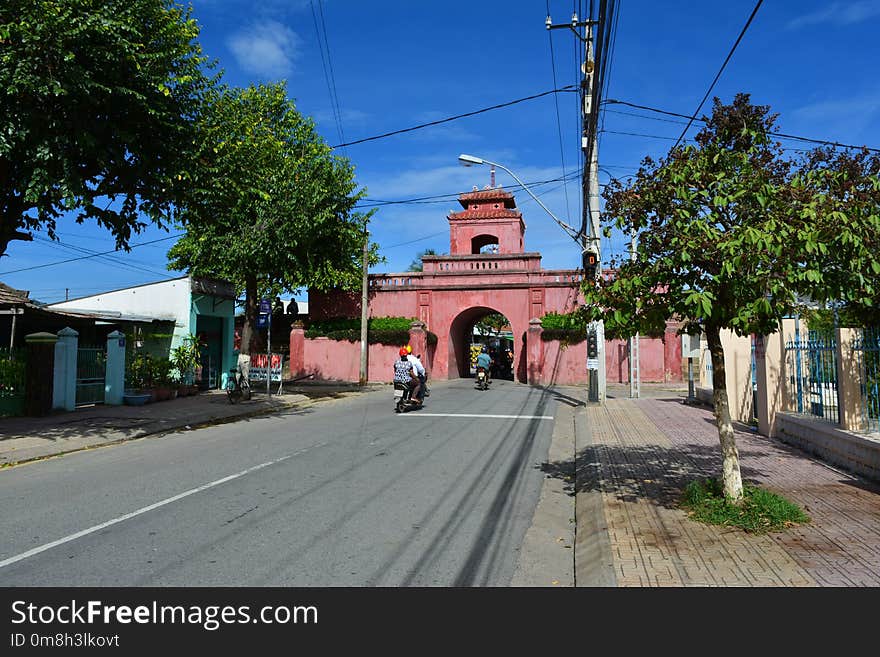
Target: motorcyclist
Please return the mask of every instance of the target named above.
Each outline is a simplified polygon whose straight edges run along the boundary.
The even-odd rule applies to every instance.
[[[487,346],[482,346],[480,354],[477,355],[476,364],[477,369],[482,367],[486,374],[487,383],[491,383],[490,369],[492,362],[490,355],[489,357]]]
[[[412,388],[411,397],[416,405],[421,405],[421,386],[419,378],[412,363],[409,361],[406,347],[402,347],[399,351],[399,358],[394,363],[394,382],[409,386]]]
[[[413,355],[411,345],[406,345],[407,358],[415,370],[420,382],[420,392],[419,401],[423,403],[424,397],[427,393],[426,377],[426,371],[418,355]]]

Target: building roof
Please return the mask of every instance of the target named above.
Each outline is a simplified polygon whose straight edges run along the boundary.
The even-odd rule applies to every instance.
[[[487,202],[495,200],[502,201],[504,207],[509,209],[516,207],[514,197],[512,193],[504,191],[501,187],[473,191],[460,194],[458,199],[462,207],[466,208],[470,202],[477,201]]]
[[[67,308],[63,309],[52,309],[53,313],[102,321],[116,322],[120,321],[127,322],[159,322],[176,321],[175,316],[168,314],[142,315],[128,312],[88,309]]]
[[[15,289],[8,286],[0,282],[0,304],[8,304],[12,305],[25,304],[30,305],[33,303],[29,298],[29,292]]]
[[[485,208],[477,210],[466,210],[458,212],[449,212],[448,219],[481,219],[504,218],[521,218],[522,214],[519,210],[501,209],[490,209]]]

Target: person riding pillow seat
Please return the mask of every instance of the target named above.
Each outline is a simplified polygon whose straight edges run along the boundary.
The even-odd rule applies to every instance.
[[[412,354],[412,348],[408,344],[406,347],[408,361],[411,363],[420,381],[420,390],[419,401],[423,402],[426,390],[426,371],[421,361],[417,356]]]
[[[422,403],[419,395],[421,391],[420,379],[416,373],[415,368],[409,360],[406,348],[402,347],[399,352],[400,358],[394,362],[394,382],[404,384],[412,387],[412,397],[418,404]]]

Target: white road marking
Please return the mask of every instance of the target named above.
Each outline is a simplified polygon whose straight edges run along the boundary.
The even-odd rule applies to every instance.
[[[475,418],[488,418],[511,419],[530,419],[553,420],[554,416],[518,415],[477,414],[445,414],[423,413],[407,413],[399,415],[404,415],[408,417],[452,417]]]
[[[241,477],[261,469],[281,462],[315,448],[322,446],[328,443],[321,443],[280,458],[254,466],[250,468],[176,495],[116,518],[80,531],[6,559],[0,562],[0,569],[40,553],[122,522],[195,494]]]

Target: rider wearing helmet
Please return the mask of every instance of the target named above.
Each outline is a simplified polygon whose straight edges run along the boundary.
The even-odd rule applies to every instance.
[[[406,347],[402,347],[399,351],[399,358],[394,363],[394,382],[406,385],[412,388],[411,398],[421,405],[420,391],[421,387],[419,378],[412,363],[409,361]]]
[[[490,371],[492,360],[488,353],[487,346],[482,346],[481,353],[477,356],[476,363],[476,367],[478,368],[482,367],[486,373],[487,384],[491,382]]]

